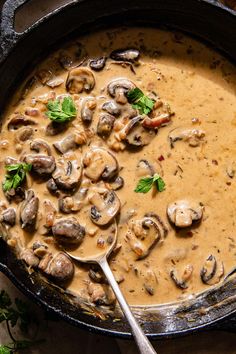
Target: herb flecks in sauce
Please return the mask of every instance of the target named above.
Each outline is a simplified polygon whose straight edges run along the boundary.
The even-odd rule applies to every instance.
[[[140,114],[144,114],[146,115],[150,113],[153,110],[155,102],[153,99],[151,99],[147,96],[138,88],[134,88],[127,93],[128,102],[131,103],[133,108],[138,110]]]
[[[5,179],[3,183],[3,188],[4,192],[11,190],[12,188],[15,189],[23,183],[25,179],[26,175],[26,173],[30,171],[32,167],[32,165],[31,164],[23,163],[16,163],[18,164],[14,164],[5,166],[6,169],[8,173],[6,174]]]
[[[158,191],[161,192],[165,190],[165,183],[163,179],[161,178],[159,174],[155,174],[155,175],[151,177],[147,177],[140,179],[134,191],[137,193],[148,193],[151,189],[154,185]]]
[[[74,103],[72,98],[70,97],[65,97],[62,102],[62,103],[57,99],[54,101],[49,101],[47,105],[47,107],[48,111],[46,113],[47,117],[53,121],[60,123],[64,123],[70,121],[74,118],[76,117],[77,111]]]

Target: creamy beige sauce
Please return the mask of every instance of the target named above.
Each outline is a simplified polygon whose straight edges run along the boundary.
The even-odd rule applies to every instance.
[[[4,118],[0,143],[2,180],[5,173],[5,158],[9,156],[18,159],[31,152],[29,145],[32,139],[42,138],[50,145],[56,161],[62,157],[51,144],[72,132],[84,132],[85,127],[81,120],[80,113],[82,99],[87,96],[96,98],[96,106],[86,143],[67,153],[67,159],[80,161],[93,146],[101,146],[109,150],[117,159],[120,169],[119,176],[124,178],[124,186],[115,192],[120,200],[121,205],[120,214],[117,219],[118,227],[118,243],[122,248],[111,258],[110,265],[129,304],[150,305],[176,301],[208,289],[212,285],[203,284],[200,273],[206,259],[212,254],[216,259],[219,273],[219,282],[235,266],[236,258],[235,244],[236,236],[235,219],[235,188],[234,165],[236,158],[236,102],[235,98],[236,86],[236,72],[234,67],[218,54],[205,46],[185,36],[153,29],[136,28],[101,32],[78,39],[82,50],[80,61],[84,59],[83,65],[87,65],[87,58],[95,58],[110,54],[112,50],[126,48],[138,48],[140,52],[139,64],[134,66],[118,64],[109,58],[103,70],[93,72],[95,79],[95,86],[89,94],[84,92],[71,95],[77,107],[78,113],[76,118],[69,124],[69,128],[56,136],[45,136],[45,128],[51,122],[45,115],[48,100],[67,93],[65,86],[68,70],[61,67],[58,61],[62,54],[73,57],[78,45],[76,41],[53,54],[35,69],[35,74],[43,69],[52,72],[55,77],[63,79],[61,85],[51,88],[37,80],[25,93],[23,98],[9,106]],[[107,86],[111,80],[120,77],[129,79],[147,95],[155,94],[164,102],[169,104],[173,113],[170,124],[160,127],[156,135],[149,144],[139,149],[127,149],[125,143],[117,141],[114,137],[122,128],[123,118],[130,107],[130,104],[122,105],[122,115],[116,119],[112,134],[108,139],[102,139],[95,134],[102,103],[114,99],[107,94]],[[86,250],[97,249],[98,238],[107,239],[111,226],[106,227],[104,231],[92,222],[89,217],[90,204],[88,200],[84,210],[71,214],[63,214],[58,211],[58,197],[50,194],[47,189],[45,181],[38,181],[28,173],[27,178],[27,189],[32,189],[39,198],[39,210],[36,229],[33,233],[21,230],[18,217],[16,225],[9,229],[12,239],[20,239],[23,247],[30,248],[36,240],[46,241],[51,252],[58,248],[49,236],[41,235],[39,231],[43,216],[45,199],[50,200],[56,209],[56,219],[74,217],[84,226],[86,231],[85,238],[78,249],[78,254],[86,255]],[[157,213],[169,231],[167,235],[157,242],[146,257],[138,260],[127,239],[130,222],[141,219],[149,212]],[[188,228],[176,229],[167,216],[167,205],[181,199],[193,200],[202,204],[203,216],[200,222]],[[166,187],[163,192],[157,192],[154,188],[146,194],[133,192],[140,178],[146,176],[137,166],[141,159],[146,159],[165,181]],[[33,137],[23,143],[17,140],[17,131],[8,131],[7,124],[16,114],[24,114],[30,107],[39,110],[39,115],[31,117],[35,122]],[[67,286],[68,290],[92,300],[87,286],[91,281],[88,275],[89,266],[80,266],[76,264],[74,277]],[[172,129],[179,128],[201,129],[205,135],[196,146],[190,146],[189,141],[176,141],[171,149],[168,136]],[[191,271],[186,277],[186,289],[178,288],[169,273],[174,270],[180,279],[182,274]],[[2,201],[9,204],[1,190],[0,195]],[[19,205],[13,202],[10,204],[19,211]],[[87,179],[85,175],[82,183],[86,183]]]

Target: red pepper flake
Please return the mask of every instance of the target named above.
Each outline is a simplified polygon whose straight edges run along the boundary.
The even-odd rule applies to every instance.
[[[193,236],[193,232],[191,231],[189,231],[185,234],[189,237],[192,237]]]
[[[158,158],[158,159],[160,162],[164,160],[165,160],[165,159],[163,155],[160,155]]]

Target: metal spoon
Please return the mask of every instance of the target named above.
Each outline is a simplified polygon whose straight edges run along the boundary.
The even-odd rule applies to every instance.
[[[83,252],[80,252],[80,247],[76,251],[70,252],[65,251],[69,257],[76,261],[84,263],[95,263],[99,264],[105,275],[112,289],[129,324],[134,338],[141,354],[157,354],[153,347],[135,318],[117,283],[108,263],[107,260],[108,257],[114,248],[116,244],[117,240],[117,229],[112,242],[105,250],[99,250],[97,254],[89,255],[87,251],[85,256]]]

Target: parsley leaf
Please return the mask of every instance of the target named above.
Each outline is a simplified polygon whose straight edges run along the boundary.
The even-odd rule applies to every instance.
[[[53,121],[60,123],[64,123],[69,121],[76,117],[77,112],[76,107],[71,97],[65,97],[62,102],[62,103],[58,100],[48,102],[47,107],[48,111],[46,113],[47,117]]]
[[[5,167],[7,171],[7,174],[5,175],[5,179],[3,183],[3,188],[4,192],[8,191],[13,188],[14,189],[16,189],[24,180],[26,176],[26,173],[30,171],[32,167],[32,165],[31,164],[23,163],[16,163],[18,164],[6,165]]]
[[[11,349],[4,345],[0,345],[0,354],[11,354]]]
[[[127,93],[128,102],[131,103],[133,108],[138,110],[140,114],[144,114],[146,115],[150,113],[154,107],[155,101],[151,99],[147,96],[138,88],[134,88]]]
[[[150,191],[153,185],[155,185],[156,189],[160,192],[164,191],[165,187],[165,183],[163,179],[161,178],[159,174],[154,174],[153,176],[149,177],[141,178],[138,183],[134,191],[137,193],[146,193]]]

